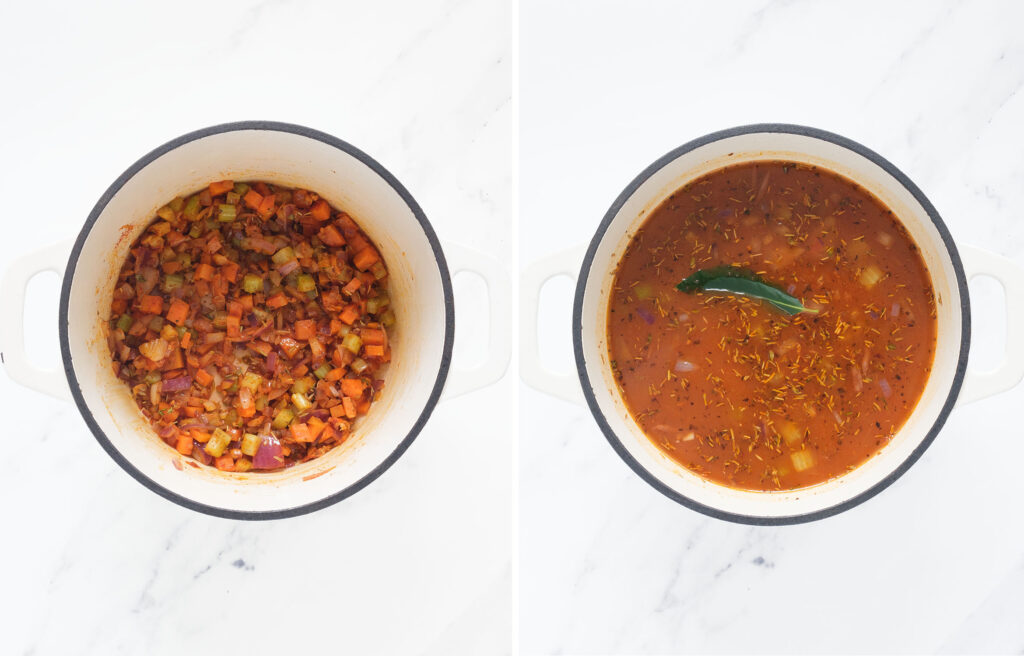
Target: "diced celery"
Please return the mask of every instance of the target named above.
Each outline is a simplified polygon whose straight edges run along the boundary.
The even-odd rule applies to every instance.
[[[147,384],[151,385],[155,383],[160,382],[162,378],[160,372],[152,371],[146,375],[145,379],[144,379]]]
[[[250,471],[252,468],[252,461],[247,458],[240,458],[234,461],[234,472],[242,473]]]
[[[201,211],[200,202],[198,195],[193,195],[187,199],[183,211],[184,218],[189,221],[195,221],[200,211]]]
[[[295,413],[289,408],[284,408],[277,413],[274,418],[271,426],[276,429],[284,429],[292,422],[295,417]]]
[[[363,373],[369,366],[367,362],[361,358],[356,358],[350,365],[353,371],[359,374]]]
[[[390,299],[386,293],[382,293],[375,297],[367,300],[367,311],[371,314],[376,315],[389,306]]]
[[[296,259],[294,251],[291,247],[284,247],[274,254],[271,259],[277,265],[281,265]]]
[[[216,428],[204,448],[207,454],[213,457],[221,457],[231,441],[231,435],[220,428]]]
[[[162,237],[167,235],[171,231],[171,226],[169,222],[165,221],[161,221],[152,225],[149,230],[151,234]]]
[[[789,446],[794,446],[803,440],[803,433],[793,422],[785,421],[777,425],[779,432]]]
[[[194,239],[200,237],[203,233],[203,227],[199,223],[195,223],[192,227],[189,232],[189,236]]]
[[[157,210],[157,216],[168,221],[173,220],[175,213],[173,209],[169,206],[166,205]]]
[[[181,197],[175,197],[168,205],[175,213],[181,211],[184,206],[184,199]]]
[[[362,346],[362,339],[356,334],[351,332],[345,336],[342,341],[342,345],[347,349],[354,354],[358,354]]]
[[[181,263],[183,269],[189,269],[191,266],[192,260],[190,255],[186,253],[182,253],[177,256],[177,260]]]
[[[313,403],[304,395],[295,393],[290,396],[292,400],[299,412],[304,412],[313,406]]]
[[[395,324],[396,318],[393,310],[389,308],[388,310],[381,315],[380,320],[381,324],[386,327],[390,327]]]
[[[243,288],[245,292],[250,294],[262,291],[263,285],[263,280],[261,276],[254,274],[246,274],[243,279]]]
[[[790,454],[794,469],[798,472],[800,472],[815,466],[815,460],[812,452],[805,450]]]
[[[181,287],[184,281],[183,276],[179,274],[169,274],[164,277],[163,285],[163,289],[168,292]]]
[[[321,364],[318,368],[314,370],[314,374],[320,379],[324,379],[331,369],[325,364]]]
[[[250,187],[248,184],[240,182],[236,182],[232,191],[237,194],[241,197],[244,197],[247,192],[249,191]]]
[[[650,298],[655,294],[652,286],[646,283],[640,283],[633,287],[633,292],[638,300],[645,300]]]
[[[233,191],[226,193],[226,199],[227,203],[234,205],[238,204],[240,200],[240,196]]]
[[[117,324],[117,328],[126,333],[131,326],[133,322],[132,316],[125,314],[118,319]]]
[[[252,372],[246,372],[241,378],[239,382],[240,387],[247,389],[251,392],[255,393],[263,381],[261,376]]]
[[[291,388],[292,392],[299,394],[306,394],[315,387],[315,382],[312,377],[304,376],[295,380]]]
[[[337,278],[338,282],[345,283],[351,281],[355,274],[355,270],[351,267],[346,265],[342,267],[338,270]]]
[[[261,395],[256,398],[255,405],[257,411],[261,412],[266,407],[268,403],[268,399],[266,395]]]
[[[385,266],[382,261],[377,261],[371,266],[370,271],[374,276],[375,280],[380,280],[387,276],[387,271]]]
[[[316,284],[312,276],[307,274],[300,274],[296,280],[296,289],[301,292],[308,292],[316,290]]]
[[[150,320],[149,327],[152,330],[159,332],[162,328],[164,324],[164,320],[162,316],[156,315]]]
[[[251,433],[244,433],[241,442],[241,451],[246,455],[250,456],[255,456],[262,442],[262,437]]]
[[[237,217],[235,205],[229,204],[220,204],[218,207],[218,213],[217,218],[219,222],[230,222],[235,221],[236,217]]]
[[[870,289],[876,285],[884,276],[883,272],[877,267],[873,265],[870,265],[864,269],[860,276],[860,281],[862,285]]]

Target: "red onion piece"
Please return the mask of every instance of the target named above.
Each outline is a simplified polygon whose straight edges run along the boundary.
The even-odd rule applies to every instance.
[[[269,372],[275,372],[278,362],[278,356],[277,352],[272,350],[266,357],[266,367]]]
[[[187,390],[191,387],[192,381],[192,377],[187,375],[163,381],[162,386],[163,393],[175,392],[179,392]]]
[[[653,325],[655,318],[651,311],[645,307],[641,306],[638,306],[635,313],[649,325]]]
[[[282,467],[284,464],[283,450],[279,440],[275,437],[271,435],[263,436],[263,440],[253,459],[253,469],[274,469]]]
[[[177,429],[172,425],[165,425],[158,428],[157,432],[160,437],[165,439],[171,436],[177,432]]]
[[[299,264],[298,260],[293,259],[277,267],[278,272],[285,276],[289,274],[299,268]]]
[[[210,429],[213,427],[206,422],[192,421],[193,422],[183,423],[178,427],[182,430],[187,430],[198,429],[205,430]]]

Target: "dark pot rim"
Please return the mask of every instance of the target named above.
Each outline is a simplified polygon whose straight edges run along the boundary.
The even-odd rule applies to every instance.
[[[63,367],[76,405],[99,444],[117,464],[140,483],[157,494],[183,507],[212,516],[242,520],[268,520],[299,516],[328,507],[358,492],[382,475],[409,447],[422,429],[438,402],[450,368],[454,336],[454,301],[451,280],[445,257],[436,233],[420,207],[406,189],[388,170],[367,154],[349,143],[323,132],[299,125],[272,121],[242,121],[216,125],[191,132],[165,143],[142,157],[119,176],[100,198],[89,215],[73,246],[62,284],[59,308],[58,326]],[[251,130],[289,133],[318,141],[351,155],[384,179],[405,202],[419,223],[434,253],[442,283],[445,311],[445,331],[442,358],[434,384],[425,406],[409,432],[386,459],[360,479],[341,490],[316,501],[284,509],[264,511],[242,511],[204,504],[167,489],[145,475],[117,450],[98,424],[84,399],[71,357],[68,328],[68,310],[73,277],[85,241],[92,227],[113,196],[137,173],[159,157],[195,140],[224,133]]]
[[[577,371],[588,406],[603,433],[614,450],[638,476],[664,495],[682,505],[711,517],[741,524],[771,526],[798,524],[824,519],[850,509],[875,496],[902,476],[923,454],[934,440],[955,404],[964,379],[969,352],[971,328],[969,294],[963,266],[954,241],[936,209],[920,189],[901,170],[877,153],[848,138],[816,128],[790,124],[766,123],[740,126],[708,134],[673,149],[646,168],[626,186],[607,211],[587,249],[577,282],[572,315],[572,337]],[[670,488],[642,466],[629,452],[612,429],[597,402],[593,384],[587,372],[582,339],[582,314],[585,291],[596,251],[614,218],[629,197],[651,176],[682,155],[710,143],[737,136],[754,133],[786,133],[827,141],[863,156],[877,165],[899,182],[923,207],[936,228],[949,255],[955,274],[960,297],[962,331],[958,361],[954,377],[946,399],[935,422],[912,452],[883,479],[868,489],[840,503],[818,511],[778,517],[765,517],[732,513],[700,503]]]

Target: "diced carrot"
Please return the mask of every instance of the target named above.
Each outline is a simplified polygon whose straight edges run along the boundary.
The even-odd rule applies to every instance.
[[[204,444],[210,440],[212,433],[198,429],[192,429],[191,433],[194,440]]]
[[[384,345],[386,342],[386,337],[383,329],[364,328],[360,333],[360,336],[364,344],[377,345]]]
[[[163,303],[162,297],[155,295],[143,295],[140,299],[139,307],[141,312],[145,314],[150,314],[157,315],[162,313]]]
[[[351,325],[359,318],[360,314],[357,306],[353,305],[348,305],[339,316],[339,319],[345,323]]]
[[[332,417],[338,418],[346,416],[346,412],[345,407],[343,403],[340,403],[331,407],[330,410]]]
[[[321,199],[313,204],[310,210],[312,217],[319,221],[327,221],[330,217],[330,208],[328,204],[325,200]]]
[[[176,450],[183,455],[190,455],[192,452],[193,444],[193,440],[190,434],[186,432],[183,432],[178,435],[177,439]]]
[[[253,297],[250,293],[246,295],[243,295],[238,298],[238,301],[241,305],[244,312],[252,312],[254,307],[253,301]]]
[[[237,317],[241,317],[243,312],[243,306],[241,302],[235,300],[227,301],[227,309],[229,316]]]
[[[184,324],[188,317],[190,312],[190,308],[189,304],[179,299],[173,299],[166,314],[166,319],[176,325],[180,326]]]
[[[366,399],[356,404],[357,414],[360,415],[364,415],[368,412],[370,408],[372,403],[370,399]]]
[[[362,380],[356,379],[341,379],[341,389],[344,396],[356,399],[360,398],[363,394],[365,388],[365,384]]]
[[[252,209],[258,211],[263,198],[260,194],[253,189],[250,189],[245,195],[243,200],[246,205]]]
[[[230,180],[224,180],[211,183],[208,188],[211,196],[218,196],[232,190],[234,186],[234,182]]]
[[[185,235],[180,232],[172,230],[165,236],[165,240],[168,246],[173,248],[177,246],[186,240]]]
[[[180,337],[180,344],[183,349],[187,349],[191,346],[192,340],[192,333],[187,331]]]
[[[316,322],[308,319],[304,320],[296,321],[294,325],[294,335],[296,339],[303,340],[308,340],[316,335]]]
[[[236,262],[229,262],[221,267],[221,273],[225,279],[231,282],[236,282],[239,266]]]
[[[249,342],[248,347],[262,356],[265,357],[270,354],[273,348],[271,344],[261,341]]]
[[[114,299],[111,304],[111,315],[116,316],[124,313],[127,309],[128,305],[126,299]]]
[[[333,225],[326,225],[319,231],[318,236],[321,242],[325,245],[331,247],[339,247],[345,244],[345,241],[339,230]]]
[[[308,420],[308,427],[311,438],[311,441],[315,441],[320,436],[327,424],[314,416]]]
[[[222,243],[217,233],[214,233],[206,239],[204,246],[207,252],[211,253],[211,254],[215,253],[222,248]]]
[[[182,408],[183,413],[186,417],[195,418],[199,413],[199,408],[187,405]]]
[[[182,266],[181,262],[177,260],[169,260],[160,265],[165,274],[173,274],[181,270]]]
[[[299,442],[312,442],[313,438],[307,425],[299,422],[293,422],[290,426],[290,432],[293,439]]]
[[[350,419],[354,419],[357,415],[357,411],[356,406],[354,402],[351,398],[347,397],[343,397],[342,402],[343,403],[346,417]]]
[[[272,309],[278,309],[288,304],[289,300],[287,296],[282,292],[279,292],[266,299],[265,304]]]
[[[209,263],[199,263],[196,267],[194,277],[197,281],[201,280],[208,281],[212,280],[214,272],[214,268]]]
[[[313,361],[318,364],[323,361],[325,353],[324,347],[315,335],[308,339],[308,343]]]
[[[350,296],[357,292],[362,286],[362,282],[360,278],[355,277],[345,285],[342,290],[344,293]]]
[[[224,455],[219,457],[215,458],[214,462],[216,469],[223,471],[233,471],[235,467],[234,459],[229,455]]]
[[[365,345],[365,355],[369,357],[375,357],[380,358],[384,357],[385,353],[385,347],[382,345]]]
[[[271,191],[269,187],[265,182],[260,181],[253,183],[252,187],[260,194],[265,196],[271,194]]]
[[[211,374],[210,374],[204,369],[201,368],[196,370],[195,375],[195,380],[201,385],[205,387],[210,385],[214,380]]]
[[[226,330],[228,337],[236,338],[240,336],[240,318],[237,316],[232,316],[230,315],[225,318],[226,324]]]
[[[170,354],[165,360],[163,368],[166,371],[176,369],[180,369],[184,367],[184,362],[180,348],[174,348]]]
[[[264,218],[267,218],[273,214],[275,210],[275,197],[272,195],[268,195],[263,198],[257,210],[260,215]]]

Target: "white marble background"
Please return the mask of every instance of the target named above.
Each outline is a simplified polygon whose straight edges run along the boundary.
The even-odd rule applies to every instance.
[[[347,501],[309,516],[268,523],[243,523],[201,516],[165,501],[138,485],[100,449],[73,406],[21,389],[0,372],[4,466],[0,481],[0,631],[3,654],[492,654],[512,651],[514,453],[510,376],[487,390],[442,403],[410,450],[383,477]],[[505,258],[514,249],[512,6],[501,0],[200,2],[6,2],[0,26],[0,120],[1,273],[14,257],[50,242],[75,235],[98,197],[122,171],[147,151],[185,132],[221,122],[249,119],[287,120],[333,133],[370,153],[406,185],[430,218],[443,243],[456,241]],[[28,347],[46,363],[57,363],[56,282],[52,277],[33,286]],[[456,366],[471,364],[484,347],[479,326],[482,282],[456,280],[458,325]]]
[[[883,494],[844,514],[812,525],[755,529],[705,518],[663,497],[631,472],[610,448],[587,411],[521,387],[521,645],[524,653],[826,652],[1024,652],[1024,432],[1018,411],[1024,403],[1024,387],[955,411],[937,441],[914,468]],[[999,252],[1024,265],[1024,4],[1017,2],[828,2],[751,0],[727,3],[522,0],[520,20],[520,106],[521,264],[589,238],[613,198],[645,166],[678,144],[714,130],[747,123],[779,121],[812,125],[844,134],[882,153],[919,184],[941,212],[956,240]],[[999,361],[1003,315],[995,285],[972,285],[976,305],[973,367]],[[563,278],[546,289],[542,338],[550,358],[569,370],[569,284]]]

